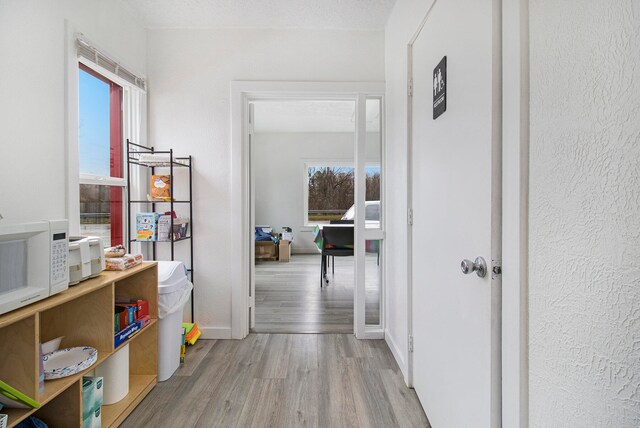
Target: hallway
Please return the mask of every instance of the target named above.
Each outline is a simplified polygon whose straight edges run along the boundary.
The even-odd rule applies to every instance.
[[[243,340],[200,341],[187,353],[187,362],[169,380],[158,385],[124,423],[123,427],[169,426],[200,427],[426,427],[430,426],[414,391],[406,387],[399,369],[385,342],[381,340],[357,340],[352,334],[288,334],[284,335],[252,334]]]

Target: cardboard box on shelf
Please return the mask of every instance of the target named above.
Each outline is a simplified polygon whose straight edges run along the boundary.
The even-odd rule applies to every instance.
[[[148,301],[138,299],[136,302],[137,308],[138,318],[141,319],[149,315],[149,308]]]
[[[126,328],[129,324],[129,312],[127,308],[115,306],[114,311],[114,334]]]
[[[291,253],[291,242],[288,240],[280,240],[279,243],[279,261],[282,262],[288,262],[290,261]]]
[[[138,319],[137,308],[137,303],[122,303],[116,302],[115,306],[124,308],[128,311],[128,316],[127,325],[131,324],[136,320]]]

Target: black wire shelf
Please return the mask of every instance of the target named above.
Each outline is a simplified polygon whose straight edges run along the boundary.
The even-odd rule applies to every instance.
[[[179,161],[174,160],[173,162],[169,161],[170,162],[160,161],[141,161],[136,158],[129,158],[129,164],[131,164],[149,168],[155,168],[159,167],[163,168],[172,167],[183,167],[190,168],[191,166],[190,164]]]
[[[148,240],[139,240],[135,239],[129,241],[132,243],[170,243],[188,240],[191,239],[191,236],[187,236],[178,239],[168,240],[154,240],[156,241]]]
[[[156,244],[170,243],[170,261],[175,261],[175,254],[174,243],[182,241],[190,241],[188,259],[184,261],[192,283],[194,282],[193,231],[193,160],[192,156],[182,157],[175,157],[172,150],[157,150],[153,148],[133,143],[127,139],[127,185],[128,227],[128,252],[131,252],[131,244],[153,243],[153,245],[147,248],[152,260],[157,261],[157,255]],[[189,221],[190,235],[181,238],[156,241],[129,239],[135,235],[132,231],[132,208],[134,204],[152,205],[155,211],[155,204],[162,204],[162,210],[166,209],[168,204],[171,212],[174,212],[174,205],[179,204],[183,207],[188,207],[189,213]],[[166,201],[160,200],[153,201],[145,200],[131,200],[131,173],[134,166],[150,168],[150,175],[156,174],[156,168],[162,168],[162,174],[169,175],[172,190],[174,188],[175,168],[188,169],[188,200],[170,200]],[[191,293],[191,321],[194,322],[194,289]],[[172,230],[174,225],[172,220],[171,225]]]
[[[164,203],[171,204],[169,203],[179,204],[190,203],[193,201],[185,200],[164,201],[158,201],[138,200],[133,200],[129,202],[131,203],[152,204]]]

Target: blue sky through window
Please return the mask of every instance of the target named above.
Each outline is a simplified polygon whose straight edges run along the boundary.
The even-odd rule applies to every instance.
[[[110,89],[108,84],[82,70],[79,70],[79,147],[80,173],[104,176],[110,176]]]
[[[371,176],[376,174],[380,174],[380,166],[367,166],[365,169],[366,174],[367,176]]]

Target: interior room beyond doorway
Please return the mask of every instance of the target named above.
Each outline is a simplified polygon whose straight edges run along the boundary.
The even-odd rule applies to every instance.
[[[328,255],[325,272],[322,268],[323,229],[337,223],[353,236],[353,213],[355,185],[354,155],[355,135],[355,102],[351,100],[288,100],[268,101],[252,101],[251,167],[253,223],[260,234],[265,231],[273,237],[256,237],[254,273],[255,289],[254,323],[251,331],[269,333],[354,333],[354,316],[355,260],[353,254],[354,241],[350,246],[351,250],[334,257]],[[366,316],[368,324],[380,325],[381,268],[379,243],[371,241],[366,256]],[[377,162],[367,163],[367,202],[371,219],[380,222],[380,144],[371,151],[377,154]],[[367,103],[367,133],[372,141],[380,141],[380,101]],[[289,230],[294,237],[290,243],[284,242],[282,233]]]

